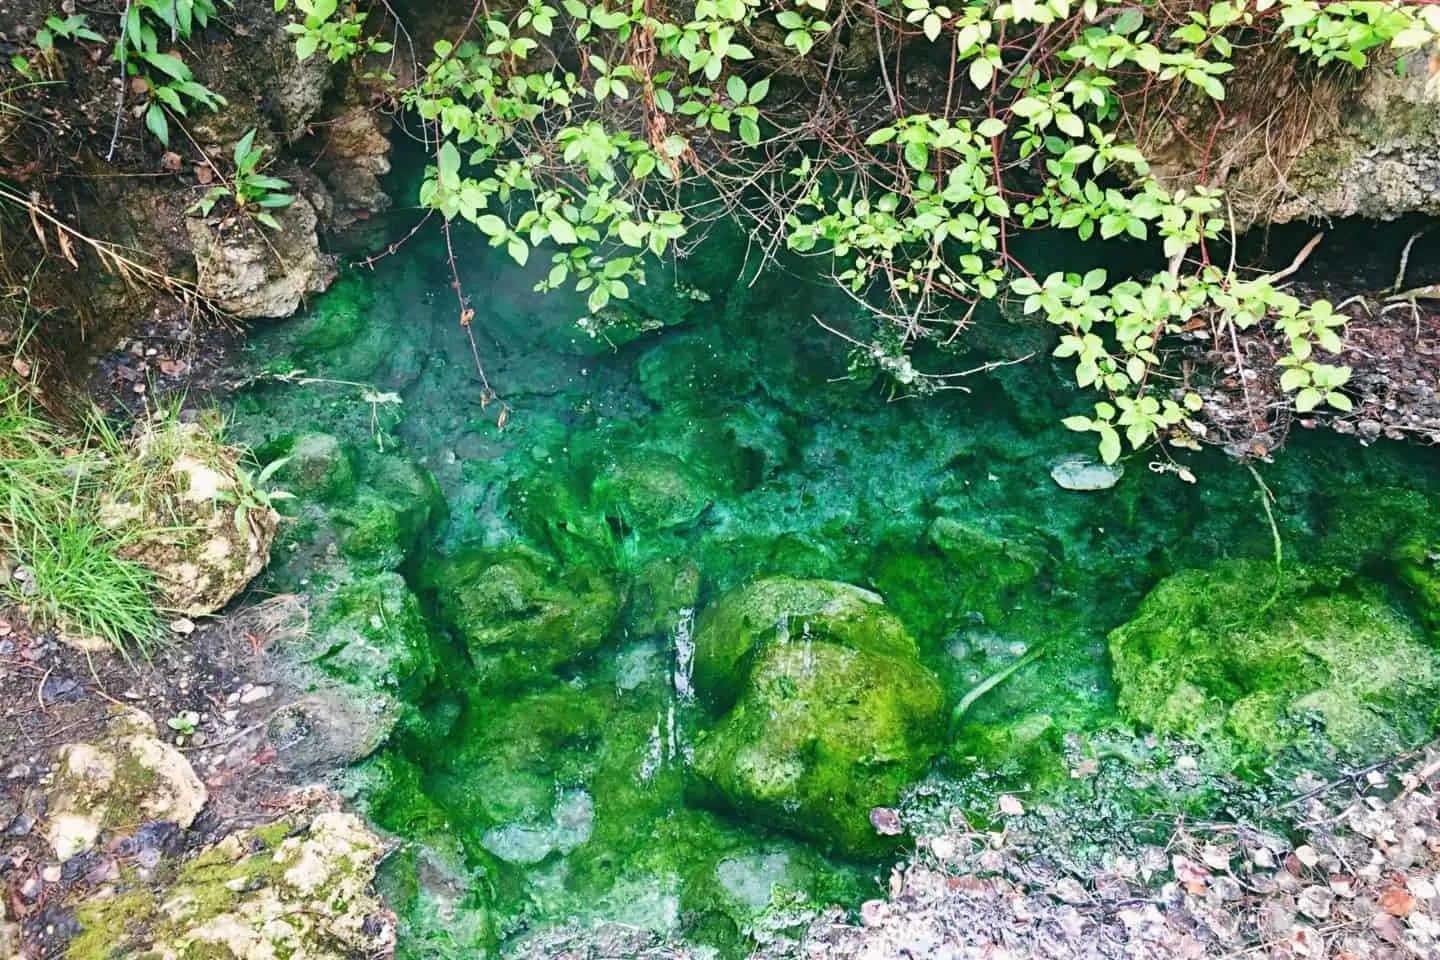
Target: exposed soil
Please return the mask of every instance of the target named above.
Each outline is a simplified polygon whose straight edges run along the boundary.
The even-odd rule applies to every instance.
[[[328,789],[310,785],[327,771],[311,762],[301,740],[294,741],[284,723],[273,723],[304,695],[286,685],[274,655],[289,616],[298,609],[290,597],[245,607],[233,615],[197,624],[177,620],[174,635],[144,658],[125,659],[108,651],[88,653],[65,644],[52,632],[34,631],[16,608],[0,606],[0,782],[0,881],[6,918],[21,925],[25,957],[57,957],[77,930],[70,907],[88,891],[115,880],[130,862],[153,867],[159,859],[193,851],[236,830],[271,821],[284,814],[332,803]],[[135,707],[151,715],[162,737],[176,740],[207,788],[208,802],[191,828],[183,832],[170,822],[149,822],[105,833],[96,848],[59,864],[42,834],[46,814],[44,792],[57,747],[95,739],[116,710]],[[200,717],[193,736],[182,736],[167,722],[189,711]]]

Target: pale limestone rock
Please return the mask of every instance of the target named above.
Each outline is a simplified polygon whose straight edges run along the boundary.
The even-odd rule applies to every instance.
[[[206,802],[206,791],[187,760],[173,746],[160,740],[149,716],[132,709],[113,717],[96,743],[78,742],[60,747],[56,754],[57,771],[47,792],[47,815],[44,834],[62,861],[92,846],[102,830],[112,826],[136,826],[147,821],[166,820],[187,828]]]

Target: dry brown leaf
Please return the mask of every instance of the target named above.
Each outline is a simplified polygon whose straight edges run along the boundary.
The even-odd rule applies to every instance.
[[[1396,917],[1406,917],[1414,910],[1415,902],[1414,897],[1403,887],[1396,885],[1392,885],[1381,892],[1377,901],[1378,905],[1389,914]]]

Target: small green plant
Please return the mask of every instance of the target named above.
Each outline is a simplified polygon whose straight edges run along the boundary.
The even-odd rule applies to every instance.
[[[286,192],[291,186],[288,181],[262,173],[258,168],[265,150],[263,146],[255,146],[256,129],[252,128],[237,143],[233,152],[235,171],[229,181],[211,187],[204,196],[188,209],[189,213],[209,216],[219,201],[228,198],[233,202],[236,212],[276,231],[282,230],[281,225],[268,211],[290,206],[294,201],[294,195]]]
[[[303,20],[286,24],[285,31],[296,37],[295,48],[297,58],[303,63],[318,51],[323,52],[328,62],[335,63],[368,53],[389,53],[393,48],[392,44],[364,33],[365,13],[356,12],[353,6],[348,5],[341,11],[336,0],[296,0],[296,8],[304,15]],[[275,11],[280,13],[288,6],[288,0],[275,0]]]
[[[233,490],[217,492],[216,497],[221,502],[234,504],[234,521],[237,531],[243,534],[249,534],[249,516],[252,511],[268,512],[273,510],[276,502],[294,499],[294,494],[284,490],[268,488],[268,482],[291,458],[281,457],[267,464],[256,475],[240,466],[235,469],[237,481]]]
[[[177,733],[175,740],[176,746],[183,746],[187,739],[193,738],[197,730],[200,720],[200,715],[194,711],[186,710],[177,713],[167,719],[166,723],[169,728]]]

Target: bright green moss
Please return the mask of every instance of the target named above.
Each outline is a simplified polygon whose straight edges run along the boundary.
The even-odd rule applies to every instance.
[[[1228,561],[1208,569],[1183,571],[1163,580],[1142,603],[1133,620],[1109,635],[1121,710],[1156,730],[1202,739],[1218,747],[1232,741],[1239,751],[1272,755],[1305,736],[1310,720],[1322,722],[1326,735],[1340,748],[1366,756],[1383,755],[1425,738],[1433,731],[1435,698],[1440,692],[1440,657],[1424,645],[1416,627],[1369,593],[1335,593],[1301,571],[1287,572],[1277,586],[1273,566],[1253,561]]]
[[[913,659],[896,652],[850,648],[819,640],[803,639],[797,630],[788,642],[772,642],[758,655],[741,699],[696,750],[696,769],[732,807],[747,817],[790,830],[852,855],[877,854],[893,844],[891,839],[877,835],[869,820],[871,808],[895,804],[901,788],[921,774],[938,748],[943,727],[944,696],[936,680]]]
[[[760,645],[776,637],[797,641],[809,637],[875,653],[914,657],[917,648],[902,623],[886,610],[879,596],[852,585],[831,581],[773,577],[759,580],[726,594],[701,612],[695,630],[694,682],[696,691],[711,709],[721,713],[736,699],[748,673],[751,655]]]
[[[515,547],[495,550],[474,550],[436,561],[425,569],[425,582],[444,621],[464,641],[475,669],[475,681],[483,684],[539,682],[552,670],[603,645],[616,621],[621,597],[613,585],[591,568],[564,567],[529,549]]]

